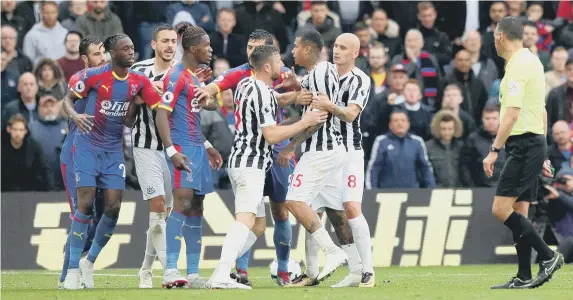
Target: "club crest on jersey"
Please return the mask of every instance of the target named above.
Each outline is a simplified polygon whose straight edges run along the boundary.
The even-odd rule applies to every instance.
[[[80,181],[80,174],[81,173],[77,172],[75,174],[75,179],[76,183],[79,183]]]
[[[131,86],[131,95],[134,96],[137,94],[137,85],[133,84]]]
[[[196,113],[201,111],[201,106],[200,106],[197,98],[193,98],[191,102],[192,109],[191,110],[191,111]]]
[[[271,111],[271,106],[268,104],[263,107],[263,112],[266,114],[271,114],[272,110]]]
[[[361,97],[365,97],[366,95],[366,90],[362,89],[364,90],[361,90],[360,93]]]
[[[79,81],[75,84],[74,88],[76,92],[81,93],[85,90],[85,83],[83,81]]]
[[[192,172],[187,172],[186,179],[188,182],[193,182]]]
[[[341,91],[347,91],[349,88],[349,82],[347,79],[346,83],[345,81],[341,88]]]
[[[171,103],[174,99],[174,95],[173,93],[168,91],[163,94],[162,99],[164,103]]]

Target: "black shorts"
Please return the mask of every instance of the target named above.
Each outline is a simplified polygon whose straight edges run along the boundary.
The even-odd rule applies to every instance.
[[[542,170],[547,151],[547,145],[545,136],[531,133],[525,133],[525,134],[509,137],[505,145],[506,156],[507,156],[506,162],[501,172],[496,192],[496,196],[512,197],[517,197],[517,201],[532,201],[536,200],[538,184],[538,176]]]

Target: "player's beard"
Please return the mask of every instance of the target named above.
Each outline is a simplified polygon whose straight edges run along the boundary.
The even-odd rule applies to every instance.
[[[274,81],[278,80],[280,76],[280,72],[274,72],[272,73],[271,74],[271,79]]]
[[[167,63],[173,61],[173,60],[175,56],[175,51],[172,52],[174,53],[162,53],[160,52],[158,56],[160,59]],[[171,56],[170,58],[167,56]]]

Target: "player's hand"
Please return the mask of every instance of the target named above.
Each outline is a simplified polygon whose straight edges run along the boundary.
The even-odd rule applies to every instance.
[[[313,97],[313,96],[311,92],[305,89],[302,89],[298,94],[296,98],[295,103],[297,105],[309,105],[312,103]]]
[[[312,111],[307,111],[303,116],[301,120],[303,122],[308,126],[306,127],[312,127],[326,122],[328,118],[329,113],[323,110],[310,110]]]
[[[73,121],[80,130],[81,132],[86,133],[90,131],[93,126],[93,123],[91,119],[95,118],[94,117],[84,113],[85,114],[78,114],[76,113],[71,116],[72,121]]]
[[[134,104],[139,105],[141,105],[145,103],[139,95],[138,94],[135,98]]]
[[[328,112],[332,113],[333,109],[334,109],[334,105],[325,93],[320,92],[318,95],[314,96],[313,97],[312,103],[313,109],[319,109]]]
[[[208,155],[209,162],[212,169],[217,170],[221,168],[223,161],[221,156],[219,152],[213,147],[210,148],[206,150]]]
[[[485,173],[488,178],[493,176],[494,169],[494,165],[497,159],[498,155],[498,153],[494,152],[489,152],[488,156],[483,160],[483,168]]]
[[[212,70],[208,67],[204,67],[206,68],[200,68],[196,70],[196,75],[201,83],[204,83],[210,80],[212,76]]]
[[[300,86],[300,84],[297,79],[294,68],[292,66],[291,71],[287,72],[281,74],[282,79],[282,83],[278,84],[279,85],[275,86],[275,90],[282,89],[295,89]]]
[[[545,177],[549,177],[550,178],[554,177],[554,170],[551,164],[550,160],[545,160],[544,164],[543,165],[542,173]]]
[[[171,157],[170,159],[174,167],[179,170],[184,171],[191,172],[189,165],[192,164],[187,157],[187,156],[181,153],[177,153],[172,156]]]
[[[211,97],[211,95],[204,89],[200,87],[196,86],[194,86],[195,93],[195,97],[196,97],[199,103],[206,103]]]
[[[559,198],[559,192],[553,187],[549,185],[544,185],[544,186],[548,191],[549,192],[547,196],[544,197],[544,199],[549,200],[551,200]]]
[[[289,167],[290,163],[290,161],[294,156],[294,151],[291,150],[287,148],[286,148],[282,150],[281,150],[278,155],[277,158],[277,162],[279,165],[280,166],[284,168]]]
[[[163,82],[161,81],[154,81],[156,82],[152,82],[152,85],[156,91],[160,94],[164,93],[163,92]]]

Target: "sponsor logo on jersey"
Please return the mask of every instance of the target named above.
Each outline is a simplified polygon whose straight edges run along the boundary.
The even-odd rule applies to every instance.
[[[101,103],[101,108],[99,111],[99,113],[112,117],[121,117],[126,116],[130,103],[131,102],[123,102],[117,101],[103,100]]]

